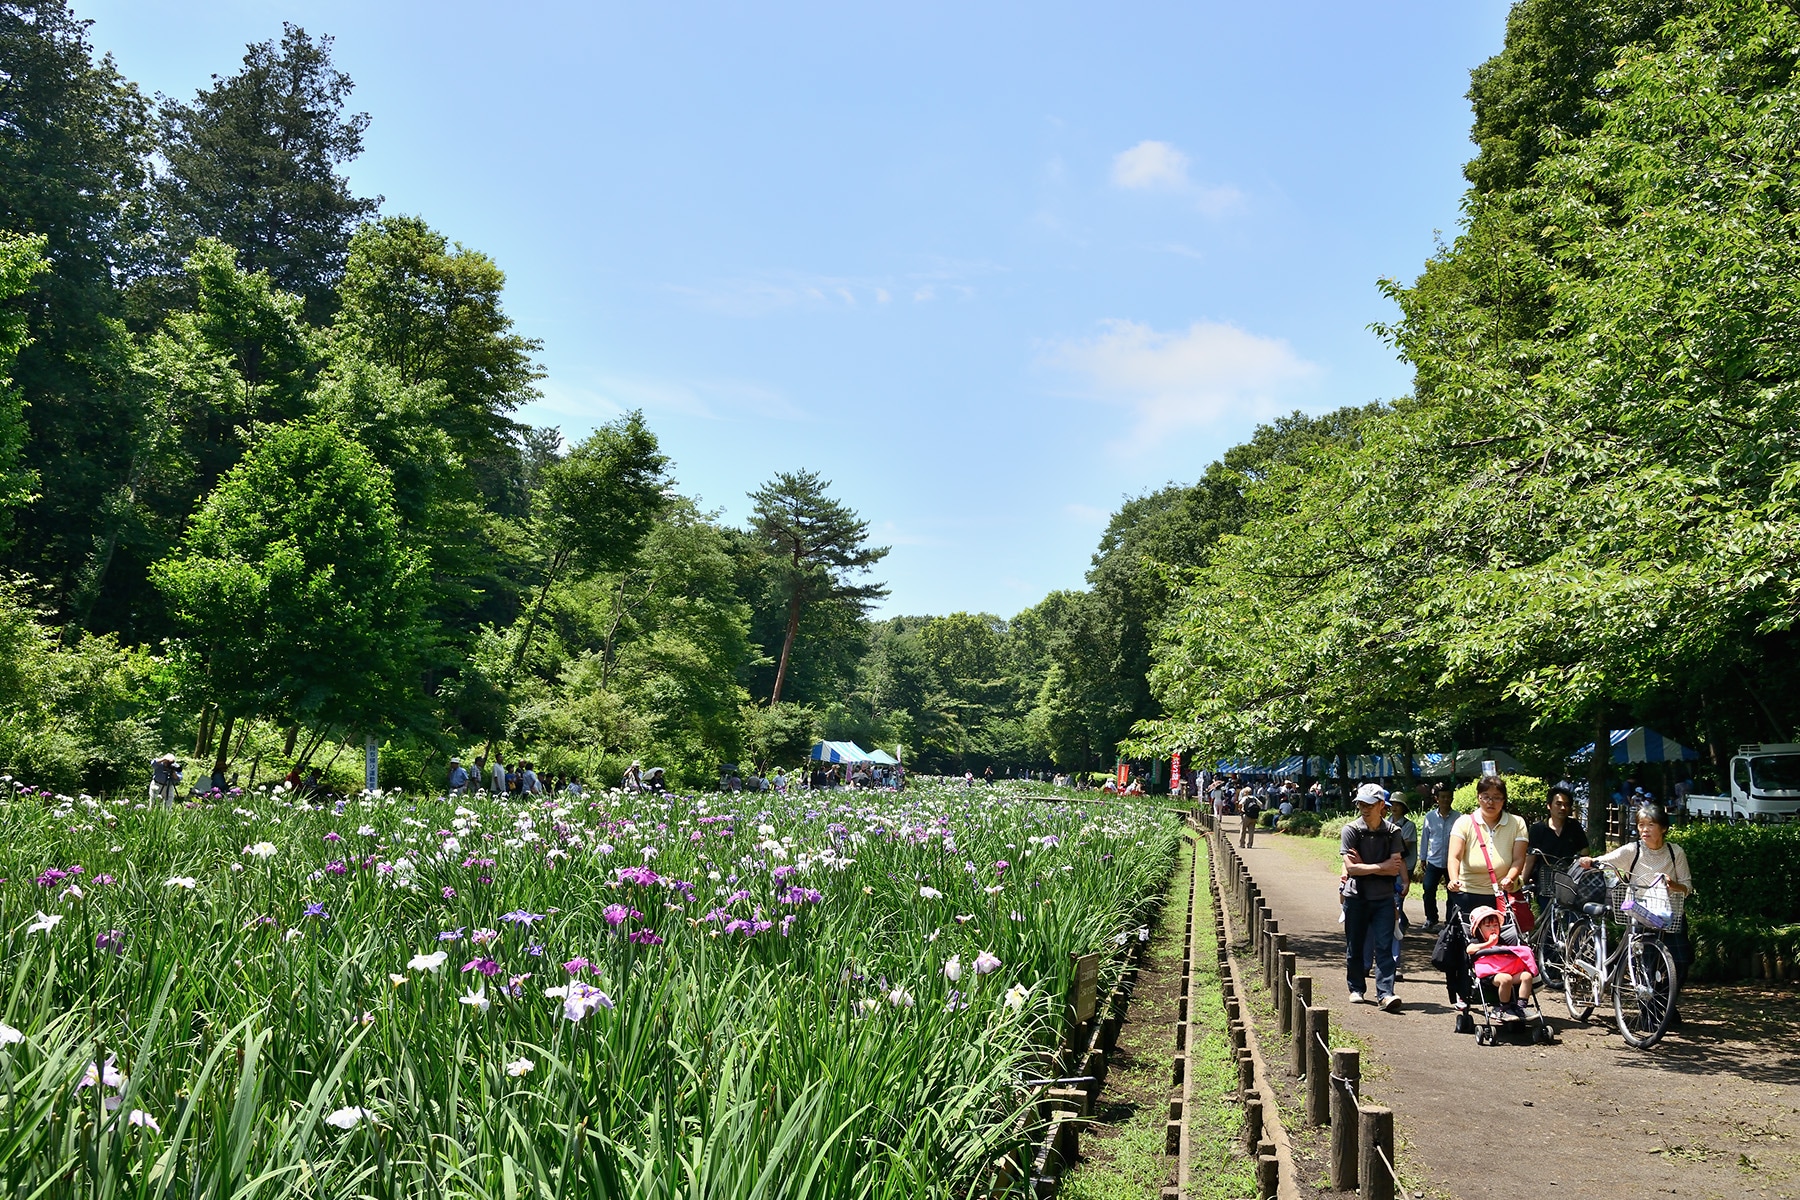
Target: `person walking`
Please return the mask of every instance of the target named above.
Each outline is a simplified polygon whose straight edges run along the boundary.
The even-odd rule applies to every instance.
[[[450,761],[448,776],[448,787],[450,795],[462,795],[468,788],[470,776],[458,757],[453,757]]]
[[[1340,890],[1344,903],[1346,980],[1351,1003],[1364,1002],[1366,989],[1365,948],[1372,950],[1378,1006],[1385,1011],[1395,1011],[1400,1003],[1395,993],[1393,944],[1397,895],[1406,885],[1403,844],[1398,828],[1386,819],[1387,794],[1378,784],[1364,784],[1355,795],[1360,818],[1345,825],[1340,841],[1343,863]]]
[[[501,756],[495,755],[491,764],[491,790],[496,799],[506,796],[507,772]]]
[[[1575,792],[1572,783],[1560,780],[1549,789],[1547,801],[1548,819],[1529,827],[1529,849],[1536,852],[1527,863],[1524,878],[1533,885],[1541,905],[1548,904],[1553,896],[1553,879],[1556,871],[1568,871],[1575,860],[1587,854],[1587,834],[1581,823],[1573,818]]]
[[[1423,816],[1417,856],[1424,863],[1421,883],[1426,921],[1425,932],[1435,934],[1441,927],[1437,893],[1439,888],[1447,884],[1448,872],[1449,839],[1457,817],[1452,808],[1453,793],[1448,783],[1438,782],[1433,789],[1434,808]]]
[[[1504,912],[1520,888],[1520,878],[1528,861],[1529,833],[1525,822],[1516,814],[1504,811],[1509,796],[1505,780],[1498,775],[1483,776],[1477,783],[1477,811],[1459,817],[1450,834],[1448,859],[1450,902],[1467,917],[1481,905],[1491,903]]]
[[[1240,834],[1239,847],[1250,848],[1254,846],[1254,837],[1256,825],[1262,811],[1263,801],[1251,788],[1245,787],[1240,794]]]

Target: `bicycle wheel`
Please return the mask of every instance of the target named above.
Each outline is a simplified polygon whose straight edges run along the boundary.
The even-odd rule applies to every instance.
[[[1657,939],[1633,936],[1626,944],[1614,984],[1614,1006],[1618,1027],[1626,1043],[1633,1048],[1644,1049],[1655,1045],[1665,1033],[1673,1010],[1677,982],[1675,965],[1668,949]]]
[[[1569,925],[1564,949],[1563,976],[1563,990],[1568,1013],[1573,1020],[1584,1023],[1602,1001],[1602,978],[1596,965],[1597,943],[1592,921],[1578,921]]]
[[[1529,939],[1539,966],[1541,986],[1552,989],[1562,988],[1564,974],[1562,961],[1565,954],[1568,920],[1553,904],[1546,907]]]

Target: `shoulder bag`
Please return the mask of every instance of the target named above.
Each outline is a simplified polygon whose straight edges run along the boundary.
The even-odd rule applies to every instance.
[[[1495,891],[1496,901],[1503,918],[1510,911],[1516,924],[1517,930],[1522,937],[1530,934],[1535,926],[1535,917],[1528,903],[1520,903],[1501,889],[1493,867],[1488,845],[1481,832],[1485,824],[1477,817],[1472,817],[1471,822]]]

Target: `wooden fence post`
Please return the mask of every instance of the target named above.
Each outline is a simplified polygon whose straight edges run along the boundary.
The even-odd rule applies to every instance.
[[[1328,1124],[1329,1118],[1330,1067],[1327,1048],[1330,1035],[1329,1011],[1326,1007],[1310,1007],[1306,1008],[1306,1018],[1304,1027],[1307,1053],[1307,1114],[1309,1122],[1316,1126]]]
[[[1289,1063],[1290,1073],[1297,1078],[1304,1076],[1307,1068],[1307,1033],[1306,1010],[1310,1005],[1312,986],[1310,977],[1297,976],[1294,981],[1292,1002],[1290,1059]]]
[[[1391,1109],[1380,1107],[1368,1107],[1359,1109],[1358,1155],[1358,1179],[1362,1200],[1395,1200],[1397,1184],[1389,1165],[1393,1156],[1393,1115]]]
[[[1358,1179],[1359,1134],[1358,1103],[1360,1076],[1360,1055],[1357,1049],[1336,1048],[1331,1055],[1329,1162],[1332,1188],[1342,1191],[1356,1188]]]
[[[1279,1019],[1279,1032],[1284,1036],[1290,1033],[1292,1022],[1292,980],[1296,965],[1296,954],[1285,949],[1286,935],[1280,935],[1278,942],[1277,976],[1274,1000]]]

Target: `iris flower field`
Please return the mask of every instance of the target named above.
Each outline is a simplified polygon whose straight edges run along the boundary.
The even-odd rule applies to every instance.
[[[832,792],[758,796],[601,795],[530,803],[386,794],[316,805],[275,790],[156,810],[138,799],[47,796],[12,783],[0,806],[0,1190],[20,1200],[59,1197],[820,1197],[993,1195],[996,1160],[1033,1134],[1030,1081],[1053,1071],[1075,953],[1108,949],[1143,921],[1169,877],[1178,823],[1155,803],[1042,803],[1018,785],[919,784],[902,793]]]

